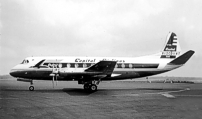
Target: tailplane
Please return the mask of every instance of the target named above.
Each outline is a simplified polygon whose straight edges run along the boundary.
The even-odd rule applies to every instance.
[[[186,63],[195,52],[192,50],[190,50],[188,51],[182,55],[170,62],[169,64],[176,65],[182,65]]]
[[[181,49],[179,44],[179,40],[177,38],[176,34],[172,32],[168,34],[166,44],[162,52],[161,57],[162,58],[168,58],[173,59],[178,57],[179,56],[180,56]]]

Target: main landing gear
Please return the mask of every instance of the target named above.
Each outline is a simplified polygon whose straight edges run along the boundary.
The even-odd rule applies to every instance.
[[[84,90],[89,91],[93,91],[91,92],[97,91],[97,84],[98,86],[101,80],[94,80],[92,81],[82,82],[82,80],[80,84],[81,84],[85,85],[83,86]]]
[[[93,84],[87,83],[85,84],[84,85],[84,90],[92,91],[94,91],[92,92],[97,91],[97,85]]]

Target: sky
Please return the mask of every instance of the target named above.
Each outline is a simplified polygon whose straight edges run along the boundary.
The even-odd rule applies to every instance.
[[[20,63],[25,58],[31,56],[92,56],[121,57],[132,57],[148,55],[161,51],[165,42],[167,34],[170,32],[176,33],[183,51],[192,50],[196,52],[192,58],[183,67],[167,73],[161,74],[161,76],[202,77],[202,55],[201,51],[202,37],[202,1],[200,0],[0,0],[0,71],[0,75],[8,74],[11,68]]]

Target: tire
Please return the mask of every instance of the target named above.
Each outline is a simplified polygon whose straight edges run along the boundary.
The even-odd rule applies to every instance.
[[[83,86],[84,90],[88,90],[89,88],[89,84],[84,84],[84,88]]]
[[[29,89],[29,91],[34,91],[34,86],[30,86]]]
[[[94,84],[93,84],[90,86],[90,90],[93,91],[97,91],[97,86]]]

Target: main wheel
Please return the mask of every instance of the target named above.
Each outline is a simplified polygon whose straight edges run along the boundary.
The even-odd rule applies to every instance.
[[[29,91],[34,91],[34,86],[30,86],[29,89]]]
[[[84,90],[88,90],[89,88],[89,84],[84,84]]]
[[[93,91],[97,91],[97,86],[94,84],[93,84],[90,86],[90,90]]]

